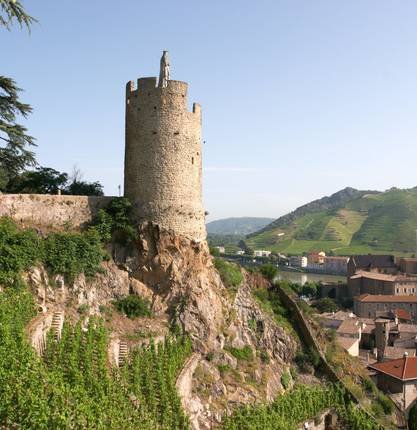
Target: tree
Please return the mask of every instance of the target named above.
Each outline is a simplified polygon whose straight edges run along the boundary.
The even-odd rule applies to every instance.
[[[73,182],[65,189],[65,194],[76,195],[82,195],[93,196],[91,195],[100,196],[104,196],[103,187],[98,181],[94,182],[79,181]]]
[[[26,13],[20,1],[16,0],[0,0],[0,26],[4,26],[8,30],[10,31],[13,21],[17,21],[20,27],[26,26],[29,31],[30,29],[30,25],[37,20]]]
[[[35,170],[25,172],[11,179],[8,184],[7,189],[8,192],[21,193],[52,194],[56,194],[59,190],[64,188],[68,179],[68,175],[65,173],[61,173],[52,168],[44,167],[40,167]]]
[[[32,110],[28,104],[22,103],[19,99],[18,94],[21,90],[16,84],[14,80],[5,76],[0,76],[0,183],[0,190],[4,188],[10,177],[16,176],[20,172],[26,167],[36,165],[34,154],[28,147],[34,146],[34,138],[28,135],[26,128],[16,122],[18,116],[26,117]],[[26,26],[28,30],[35,19],[26,13],[19,0],[0,0],[0,25],[10,31],[13,23],[15,20],[21,27]]]
[[[4,188],[6,182],[12,177],[17,175],[26,167],[36,165],[34,153],[28,149],[31,146],[35,146],[33,137],[29,136],[25,127],[17,123],[16,119],[19,115],[25,117],[32,111],[31,107],[27,104],[21,102],[18,97],[18,92],[21,91],[13,80],[4,76],[0,76],[0,168],[2,180],[1,188]]]
[[[327,297],[317,300],[314,306],[321,312],[333,312],[337,311],[337,306],[335,302],[331,299]]]
[[[259,270],[268,280],[273,281],[278,272],[277,268],[272,264],[269,263],[261,265]]]

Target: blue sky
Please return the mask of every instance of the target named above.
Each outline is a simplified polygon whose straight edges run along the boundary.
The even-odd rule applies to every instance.
[[[140,77],[157,75],[161,51],[166,49],[170,52],[172,78],[189,82],[189,102],[199,101],[203,109],[204,201],[211,220],[229,216],[279,216],[310,200],[330,194],[348,186],[364,189],[417,186],[416,162],[417,158],[417,4],[414,0],[391,1],[383,0],[285,0],[170,0],[112,2],[108,0],[25,0],[24,5],[39,21],[30,35],[16,28],[10,34],[1,29],[2,73],[14,78],[25,91],[22,97],[33,106],[34,112],[26,124],[38,144],[37,153],[40,164],[69,172],[75,164],[83,171],[85,180],[100,180],[107,194],[116,194],[118,185],[123,183],[124,125],[124,104],[125,82]]]

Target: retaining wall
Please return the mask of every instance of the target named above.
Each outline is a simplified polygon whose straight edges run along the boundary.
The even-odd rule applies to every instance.
[[[0,217],[10,217],[21,226],[38,228],[42,230],[55,230],[64,228],[74,230],[80,229],[92,221],[98,210],[107,206],[114,197],[94,196],[80,196],[58,195],[34,194],[0,194]]]

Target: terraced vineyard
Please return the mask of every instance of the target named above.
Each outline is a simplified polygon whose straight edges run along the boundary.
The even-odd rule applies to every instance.
[[[132,359],[121,368],[109,368],[107,357],[107,335],[100,319],[91,320],[87,330],[83,330],[80,322],[75,326],[64,324],[60,340],[56,340],[55,332],[50,332],[43,358],[39,357],[28,343],[24,332],[25,326],[34,314],[33,296],[24,288],[6,288],[0,295],[0,428],[49,429],[188,429],[188,423],[175,388],[175,379],[186,358],[191,352],[190,342],[185,338],[168,340],[163,344],[140,348],[133,351]]]
[[[340,255],[347,254],[379,253],[412,254],[416,253],[417,207],[417,188],[403,190],[394,188],[385,192],[361,191],[348,188],[328,197],[312,202],[297,209],[293,212],[278,219],[267,226],[261,231],[248,236],[247,243],[250,247],[267,249],[292,254],[298,254],[315,249],[330,251]]]

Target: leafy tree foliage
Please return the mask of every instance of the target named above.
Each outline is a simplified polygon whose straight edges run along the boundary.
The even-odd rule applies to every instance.
[[[259,270],[265,277],[271,281],[274,279],[278,272],[278,269],[273,264],[267,263],[260,266]]]
[[[18,116],[27,117],[32,110],[29,105],[20,101],[18,95],[21,90],[12,78],[4,76],[0,76],[0,190],[4,189],[10,177],[17,175],[22,169],[36,164],[34,154],[29,148],[34,145],[34,138],[28,135],[25,127],[16,122]],[[35,22],[34,18],[27,14],[19,0],[0,0],[0,25],[10,30],[13,23],[16,22],[21,26],[26,26],[29,30],[31,23]]]
[[[18,115],[25,117],[33,110],[29,105],[21,102],[18,97],[18,93],[20,90],[12,79],[4,76],[0,76],[0,142],[0,175],[2,179],[0,186],[3,190],[10,178],[16,175],[25,168],[36,164],[34,154],[28,147],[34,146],[34,138],[28,135],[25,127],[16,122]]]
[[[136,295],[130,295],[114,302],[115,307],[120,313],[124,313],[127,317],[132,318],[148,316],[152,315],[149,302],[141,297]]]
[[[113,238],[117,241],[123,243],[133,241],[136,237],[136,231],[131,217],[132,205],[128,198],[123,197],[112,199],[106,209],[99,210],[92,227],[94,229],[98,232],[102,240],[106,242]]]
[[[336,303],[331,299],[327,297],[320,299],[313,305],[320,311],[318,312],[334,312],[338,310]]]
[[[27,171],[10,179],[9,183],[7,185],[7,191],[14,193],[52,194],[56,194],[60,190],[64,188],[68,180],[68,175],[65,173],[61,173],[52,168],[43,167],[39,167],[33,171]]]
[[[0,26],[6,27],[6,29],[10,30],[13,23],[15,20],[21,27],[26,26],[29,30],[32,23],[37,22],[34,18],[27,14],[19,0],[0,0]]]
[[[103,187],[98,181],[94,182],[78,181],[74,181],[67,186],[64,190],[64,194],[77,195],[100,196],[104,196]]]
[[[19,230],[11,220],[6,218],[0,218],[0,285],[21,285],[21,273],[37,263],[42,263],[53,273],[58,273],[66,276],[71,279],[83,272],[89,275],[93,275],[100,270],[100,265],[105,255],[99,235],[94,231],[89,231],[82,233],[53,233],[42,239],[34,230]]]

